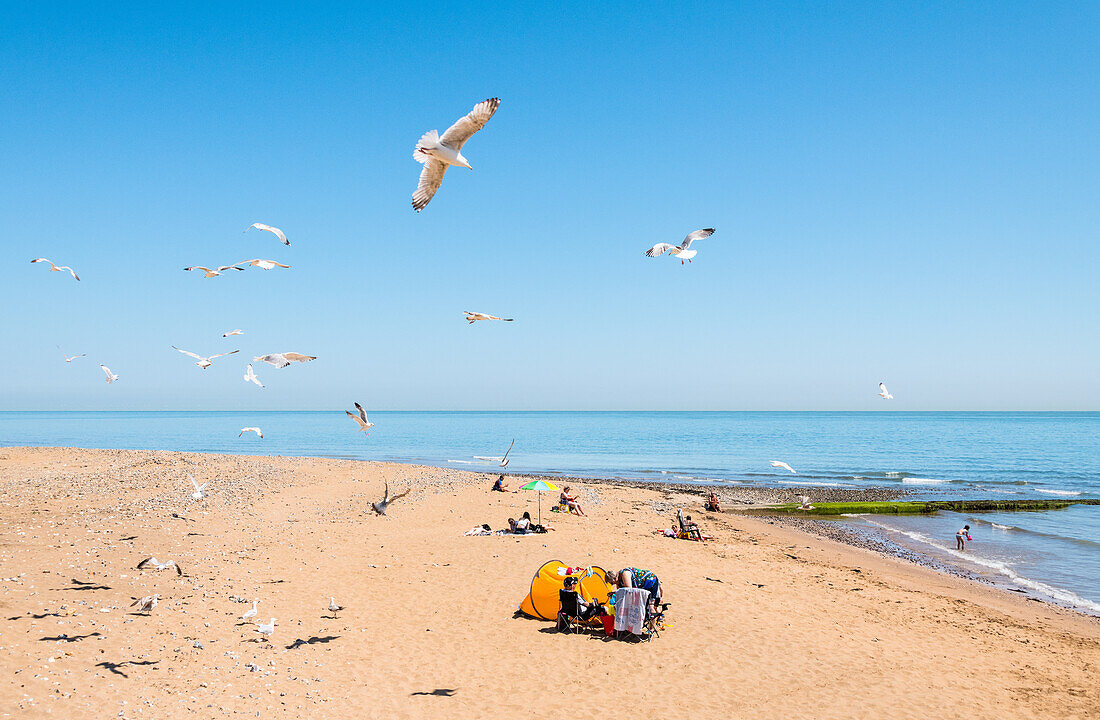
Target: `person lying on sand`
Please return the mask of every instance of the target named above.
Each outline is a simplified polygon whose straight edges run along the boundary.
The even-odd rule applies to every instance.
[[[560,501],[568,506],[571,513],[584,516],[585,514],[579,503],[574,496],[569,493],[571,487],[565,486],[560,497]]]

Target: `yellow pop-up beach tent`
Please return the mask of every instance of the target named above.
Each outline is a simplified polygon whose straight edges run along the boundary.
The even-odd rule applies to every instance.
[[[521,603],[519,610],[530,617],[548,620],[555,620],[560,606],[559,591],[564,588],[564,582],[570,568],[560,561],[554,560],[543,564],[533,577],[528,595]],[[578,568],[571,574],[579,580],[578,590],[582,598],[587,602],[607,603],[612,590],[607,580],[607,573],[600,567]]]

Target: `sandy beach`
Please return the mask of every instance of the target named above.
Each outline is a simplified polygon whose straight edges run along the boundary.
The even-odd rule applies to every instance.
[[[487,718],[492,717],[930,718],[1100,717],[1100,620],[757,518],[702,512],[697,494],[604,483],[572,483],[589,517],[548,513],[553,497],[542,497],[542,515],[552,532],[526,537],[465,537],[463,531],[485,522],[495,528],[537,506],[535,493],[489,493],[493,475],[425,467],[337,460],[45,448],[0,448],[0,486],[4,499],[0,529],[0,717],[40,718],[291,717]],[[671,626],[650,644],[554,633],[552,623],[513,616],[540,564],[554,558],[573,565],[638,566],[655,571],[664,585]],[[676,507],[685,507],[715,540],[702,544],[662,537]],[[413,491],[378,518],[368,508],[382,496],[383,482]],[[278,623],[269,643],[239,618],[251,605],[258,598],[258,620]],[[151,555],[177,561],[185,572],[136,570],[137,562]],[[131,613],[131,599],[158,592],[161,604],[147,616]],[[191,500],[187,472],[208,485],[205,501]],[[335,617],[327,611],[330,595],[346,608]]]

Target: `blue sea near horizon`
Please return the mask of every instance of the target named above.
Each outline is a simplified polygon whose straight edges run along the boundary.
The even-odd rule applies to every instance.
[[[795,488],[801,484],[859,488],[877,486],[908,490],[920,498],[1000,499],[1100,497],[1100,412],[757,412],[381,411],[368,414],[376,426],[367,437],[340,411],[12,411],[0,413],[0,446],[60,446],[329,457],[410,463],[495,472],[498,464],[474,457],[501,457],[515,437],[508,472]],[[1100,506],[1076,506],[1062,511],[906,518],[855,518],[852,522],[876,529],[898,543],[998,581],[1009,583],[1100,615]],[[954,524],[970,519],[975,540],[964,554],[954,553]],[[237,436],[244,426],[261,426],[266,437]],[[798,474],[769,466],[772,460],[786,461]]]

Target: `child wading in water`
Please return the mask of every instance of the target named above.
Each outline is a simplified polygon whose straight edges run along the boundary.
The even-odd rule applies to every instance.
[[[966,525],[956,533],[957,549],[960,550],[965,550],[965,541],[972,540],[972,539],[969,533],[970,527]]]

